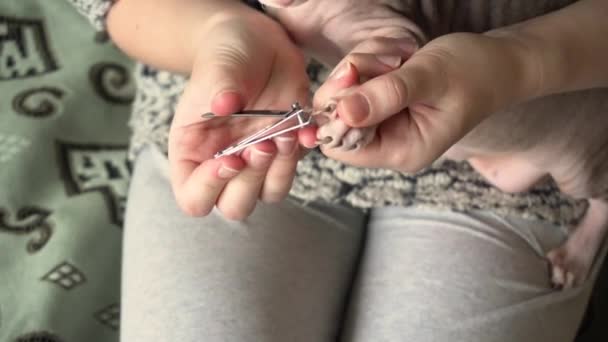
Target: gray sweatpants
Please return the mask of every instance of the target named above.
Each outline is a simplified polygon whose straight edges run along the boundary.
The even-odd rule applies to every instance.
[[[488,212],[457,213],[406,208],[376,208],[368,218],[352,209],[317,204],[304,206],[291,199],[277,205],[260,205],[246,222],[229,222],[216,213],[204,218],[190,218],[182,214],[175,204],[168,180],[167,160],[156,150],[145,150],[136,162],[127,213],[124,254],[121,337],[124,342],[155,341],[214,341],[295,342],[353,341],[362,342],[398,341],[569,342],[573,340],[588,300],[593,281],[589,280],[581,287],[564,291],[551,288],[545,253],[567,238],[563,228],[513,217],[500,217]]]

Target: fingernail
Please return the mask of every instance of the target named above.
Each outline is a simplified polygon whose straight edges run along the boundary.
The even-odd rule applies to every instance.
[[[319,145],[323,145],[331,143],[333,140],[334,139],[330,136],[327,136],[323,138],[316,141],[316,144]]]
[[[229,179],[234,177],[241,171],[234,169],[230,168],[224,165],[221,165],[217,172],[217,174],[220,178],[225,179]]]
[[[335,110],[337,106],[337,102],[333,99],[330,99],[330,100],[322,110],[322,112],[327,113],[331,113]]]
[[[286,137],[280,136],[275,138],[275,142],[278,150],[278,153],[284,155],[288,155],[292,153],[294,149],[295,145],[294,143],[296,138],[292,137]]]
[[[352,151],[356,149],[356,145],[347,145],[349,146],[345,146],[344,145],[343,150],[347,152],[349,151]]]
[[[343,118],[346,114],[352,123],[357,123],[362,122],[368,117],[370,109],[367,101],[360,93],[355,93],[342,99],[343,108],[347,113],[341,113]]]
[[[384,64],[392,68],[397,68],[401,66],[402,62],[402,58],[401,56],[387,55],[376,55],[375,57],[383,64]]]
[[[238,91],[232,90],[222,90],[215,95],[212,100],[211,107],[211,111],[216,115],[222,116],[227,115],[243,108],[243,101],[241,96]]]
[[[419,45],[418,41],[414,38],[410,37],[406,38],[402,38],[397,40],[397,45],[401,51],[402,50],[405,54],[410,54],[414,52],[418,49]]]
[[[257,167],[262,167],[266,165],[272,157],[274,155],[271,153],[265,152],[254,148],[251,153],[251,162],[252,166]]]
[[[351,63],[347,61],[343,61],[336,67],[328,77],[328,79],[335,80],[335,79],[339,79],[343,77],[349,72],[352,67]]]

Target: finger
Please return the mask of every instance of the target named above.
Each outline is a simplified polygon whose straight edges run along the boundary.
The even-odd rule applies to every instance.
[[[314,102],[315,108],[320,108],[326,105],[332,99],[339,95],[341,90],[349,88],[359,83],[362,78],[366,79],[375,77],[389,72],[399,67],[402,62],[402,58],[397,55],[378,55],[359,53],[352,53],[345,57],[332,72],[328,78],[315,93]]]
[[[406,59],[408,58],[419,48],[419,44],[415,37],[408,35],[408,36],[401,38],[375,37],[367,39],[360,43],[352,49],[351,53],[367,53],[379,55],[394,55],[401,56]]]
[[[416,105],[407,110],[398,113],[388,118],[377,126],[376,135],[371,143],[353,152],[335,149],[331,149],[321,146],[323,153],[330,157],[355,166],[388,168],[403,172],[414,173],[427,166],[442,154],[462,136],[463,127],[460,119],[449,112],[438,111],[428,106]]]
[[[361,127],[370,126],[381,122],[393,115],[400,112],[409,105],[438,97],[445,91],[447,79],[443,70],[443,59],[432,55],[415,55],[399,69],[369,80],[359,86],[350,94],[340,99],[337,106],[341,118],[349,125],[353,127]]]
[[[222,192],[217,201],[217,207],[223,214],[227,218],[233,220],[243,220],[253,212],[269,168],[276,153],[276,148],[271,141],[263,141],[250,148],[246,149],[243,153],[242,158],[246,161],[247,165],[239,174],[226,184]]]
[[[237,22],[219,26],[210,34],[211,40],[206,42],[206,48],[196,55],[192,73],[186,89],[176,109],[174,124],[178,126],[184,126],[200,121],[200,115],[210,111],[220,115],[229,114],[243,108],[247,105],[245,99],[249,100],[254,99],[266,80],[272,66],[273,52],[256,48],[257,38],[247,29],[240,30],[238,26],[245,24]],[[250,66],[256,64],[256,69]]]
[[[331,97],[335,96],[337,91],[346,88],[351,87],[354,83],[363,81],[386,73],[397,68],[418,49],[418,43],[414,38],[409,36],[402,38],[394,38],[376,37],[365,40],[356,46],[334,69],[328,78],[315,94],[315,106],[323,106]]]
[[[313,126],[308,126],[299,130],[297,134],[299,143],[306,148],[309,149],[315,148],[318,144],[317,143],[317,127]]]
[[[219,159],[211,159],[201,164],[197,161],[181,160],[175,168],[185,174],[179,178],[187,180],[179,184],[174,184],[174,191],[177,203],[182,210],[187,214],[191,216],[206,216],[213,208],[217,199],[226,183],[236,176],[245,167],[245,163],[239,158],[235,156],[229,156]]]
[[[200,115],[206,112],[212,111],[218,114],[228,114],[244,107],[243,99],[248,98],[257,89],[261,89],[272,63],[263,63],[270,57],[270,52],[260,51],[256,54],[248,53],[255,50],[255,39],[247,39],[248,30],[238,30],[237,23],[229,27],[220,24],[209,37],[213,37],[202,51],[195,59],[195,67],[187,86],[180,98],[171,127],[169,141],[169,156],[171,171],[171,181],[175,194],[185,211],[197,214],[203,214],[211,210],[225,182],[221,184],[208,179],[209,175],[205,171],[207,163],[214,166],[216,161],[211,160],[213,155],[229,137],[220,136],[212,130],[205,130],[201,121]],[[208,188],[211,183],[211,188],[204,191],[200,188]],[[250,65],[260,66],[252,69]],[[199,191],[201,195],[191,194]],[[201,164],[201,172],[197,171]]]
[[[295,175],[295,171],[299,157],[299,150],[295,133],[281,136],[274,139],[278,152],[269,169],[265,178],[260,198],[263,201],[269,203],[275,203],[280,201],[286,197],[291,187],[292,182]]]
[[[306,64],[303,55],[296,49],[287,51],[287,49],[285,54],[278,56],[279,60],[275,64],[272,74],[266,85],[266,89],[276,90],[265,92],[258,100],[259,104],[266,108],[289,108],[295,102],[306,105],[309,103],[310,91],[309,80],[306,71]],[[274,139],[279,151],[278,157],[282,163],[283,156],[287,153],[282,153],[286,149],[290,149],[288,142],[280,139]],[[291,165],[297,163],[298,158],[292,156],[292,160],[287,163]],[[296,134],[287,136],[291,137],[296,137]],[[281,147],[279,142],[283,142]]]
[[[306,106],[309,102],[310,90],[310,85],[306,69],[306,63],[305,58],[300,49],[299,50],[295,45],[284,48],[283,52],[275,56],[275,60],[272,69],[266,77],[266,82],[264,86],[265,91],[256,99],[256,106],[260,108],[290,108],[295,101]],[[293,44],[287,41],[283,44]]]
[[[207,71],[204,76],[197,77],[193,75],[182,95],[176,109],[175,119],[173,125],[177,127],[184,127],[201,121],[201,115],[208,112],[211,112],[217,115],[227,115],[235,112],[243,108],[246,104],[244,100],[247,92],[243,85],[245,82],[241,77],[244,70],[237,71],[239,68],[235,65],[229,66],[225,65],[221,66],[217,65],[216,67],[207,67]]]
[[[338,94],[341,89],[353,87],[353,67],[357,71],[358,79],[357,83],[385,74],[398,68],[418,49],[418,43],[414,38],[409,36],[402,38],[395,38],[375,37],[364,41],[357,45],[338,65],[330,75],[327,80],[319,89],[315,95],[315,106],[321,107]],[[342,95],[347,94],[342,91]]]

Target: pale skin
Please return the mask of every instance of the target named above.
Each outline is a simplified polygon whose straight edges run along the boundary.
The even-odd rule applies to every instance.
[[[171,180],[178,204],[188,215],[205,216],[216,206],[229,219],[244,219],[252,211],[258,199],[270,202],[278,201],[287,194],[299,155],[299,149],[295,136],[287,136],[259,144],[245,151],[241,157],[231,156],[217,160],[212,157],[215,152],[268,123],[263,120],[240,119],[238,126],[229,120],[214,119],[210,121],[201,121],[200,114],[211,111],[219,115],[226,115],[243,108],[287,108],[296,100],[306,104],[308,100],[308,84],[303,56],[276,22],[237,1],[225,1],[175,0],[171,1],[123,0],[115,4],[108,17],[109,32],[116,43],[131,56],[157,67],[188,74],[191,78],[176,110],[169,137],[169,156],[171,167]]]
[[[279,201],[288,194],[295,171],[295,166],[303,151],[294,135],[259,144],[245,151],[241,157],[235,156],[213,159],[213,153],[269,123],[263,119],[240,119],[237,126],[233,120],[202,121],[199,115],[210,111],[220,115],[226,115],[241,109],[275,109],[288,108],[293,102],[308,103],[308,84],[302,52],[287,38],[286,33],[278,23],[235,0],[175,0],[171,1],[121,0],[114,5],[107,19],[109,33],[118,46],[134,58],[156,67],[190,75],[191,79],[177,107],[169,138],[169,157],[171,168],[171,181],[178,204],[188,215],[205,216],[216,206],[228,219],[243,220],[252,212],[258,200],[269,202]],[[299,131],[299,142],[309,147],[315,144],[314,130]],[[407,40],[404,49],[412,50],[412,40]],[[371,1],[368,7],[372,13],[375,6]]]
[[[549,174],[564,192],[574,197],[590,199],[590,210],[565,244],[547,254],[553,266],[553,282],[559,286],[575,286],[584,280],[608,227],[607,180],[608,166],[606,129],[608,121],[603,114],[608,108],[607,91],[599,89],[548,97],[543,96],[583,89],[605,87],[608,71],[601,61],[608,56],[606,46],[601,41],[607,32],[608,25],[598,20],[608,12],[605,1],[583,1],[565,9],[515,26],[498,29],[484,34],[450,34],[430,42],[402,65],[389,72],[380,71],[381,63],[374,57],[386,53],[387,46],[396,45],[390,41],[363,42],[354,48],[315,96],[315,104],[320,105],[335,98],[339,103],[330,123],[318,129],[319,138],[330,136],[333,142],[321,147],[327,156],[352,164],[370,167],[384,167],[413,172],[442,154],[450,158],[465,159],[492,183],[506,192],[524,192]],[[311,0],[278,16],[287,22],[316,1]],[[465,138],[455,145],[463,132],[469,132]],[[469,127],[463,117],[472,120]],[[483,125],[476,126],[483,119]]]
[[[356,87],[336,79],[328,81],[315,98],[317,105],[332,96],[332,89],[352,88],[353,94],[341,99],[338,104],[341,118],[352,127],[364,127],[392,120],[407,130],[377,131],[384,144],[371,142],[368,153],[349,154],[336,151],[327,153],[331,157],[357,165],[414,171],[429,164],[492,112],[540,95],[608,85],[608,74],[599,72],[608,54],[608,46],[602,42],[608,30],[605,20],[608,4],[600,0],[584,0],[559,12],[538,18],[515,27],[481,35],[459,34],[444,36],[427,44],[396,70],[392,71],[391,57],[407,58],[411,55],[410,32],[395,21],[388,34],[381,26],[387,19],[378,20],[378,29],[361,30],[362,20],[339,27],[328,24],[324,42],[338,46],[327,59],[329,63],[338,61],[340,56],[379,36],[391,37],[399,48],[390,47],[384,54],[382,66],[366,62],[377,57],[377,53],[360,52],[346,56],[356,64],[376,65],[368,72],[379,75]],[[135,58],[158,67],[191,75],[191,80],[178,106],[171,130],[169,152],[173,188],[180,207],[190,215],[204,216],[215,206],[229,218],[244,219],[251,213],[257,200],[278,201],[287,194],[300,153],[294,139],[292,148],[281,148],[286,154],[279,153],[277,144],[270,142],[256,146],[240,158],[232,156],[216,160],[210,157],[221,146],[230,144],[234,137],[245,135],[265,122],[244,121],[236,127],[227,121],[200,122],[199,114],[210,111],[225,115],[243,108],[286,108],[296,99],[306,104],[306,78],[301,54],[279,25],[236,1],[218,0],[175,0],[171,1],[121,0],[115,4],[108,18],[109,32],[120,47]],[[489,76],[496,70],[467,67],[478,58],[484,60],[490,56],[501,57],[513,72]],[[311,0],[282,10],[285,14],[311,6],[329,14],[335,1]],[[355,2],[369,7],[364,12],[384,16],[386,0]],[[312,147],[316,132],[302,131],[298,138],[304,146]],[[381,156],[398,145],[402,153],[386,162]],[[362,115],[355,94],[362,94],[370,110]],[[343,44],[331,40],[354,36],[359,40]],[[411,114],[397,116],[408,106]],[[449,87],[456,81],[463,86]],[[330,23],[340,22],[337,15]],[[255,150],[260,158],[251,158]],[[478,96],[480,91],[490,96]],[[354,29],[358,35],[348,33]]]

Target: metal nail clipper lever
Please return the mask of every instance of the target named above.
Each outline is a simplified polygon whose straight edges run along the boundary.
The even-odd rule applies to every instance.
[[[229,115],[227,117],[235,118],[244,117],[275,117],[281,119],[270,125],[226,148],[216,153],[214,156],[216,158],[237,153],[250,146],[265,140],[271,139],[286,133],[303,128],[313,123],[313,114],[312,110],[302,108],[297,102],[292,105],[291,110],[287,111],[259,110],[249,110]],[[216,116],[214,113],[206,113],[202,115],[203,118],[226,117],[226,116]]]

